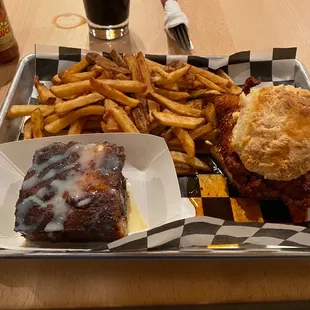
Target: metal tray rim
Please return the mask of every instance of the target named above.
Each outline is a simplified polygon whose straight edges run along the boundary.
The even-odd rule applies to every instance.
[[[303,248],[301,247],[294,250],[271,250],[269,249],[256,251],[254,250],[229,250],[209,249],[203,252],[169,251],[149,251],[127,252],[101,252],[83,253],[71,252],[67,253],[47,252],[28,252],[19,251],[19,253],[11,253],[5,254],[5,249],[3,250],[4,254],[0,249],[0,258],[5,259],[73,259],[144,259],[241,259],[284,258],[310,258],[310,248]],[[35,58],[35,54],[31,53],[23,57],[20,61],[17,70],[3,102],[0,112],[0,127],[1,127],[6,114],[11,104],[12,98],[16,90],[23,71],[27,63]],[[304,64],[295,58],[296,64],[306,78],[308,86],[310,90],[310,76],[308,71]],[[226,56],[220,56],[209,55],[200,57],[206,57],[212,59],[218,59]]]

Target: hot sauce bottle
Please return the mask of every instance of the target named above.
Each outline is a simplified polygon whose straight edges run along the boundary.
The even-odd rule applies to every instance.
[[[12,29],[9,22],[3,1],[4,0],[0,0],[0,64],[6,63],[18,56],[19,52],[17,43],[14,36]]]

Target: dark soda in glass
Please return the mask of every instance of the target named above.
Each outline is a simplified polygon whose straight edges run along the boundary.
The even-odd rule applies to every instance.
[[[90,33],[96,37],[103,39],[109,40],[118,38],[123,36],[128,33],[128,26],[129,14],[130,0],[83,0],[87,18],[89,26]]]

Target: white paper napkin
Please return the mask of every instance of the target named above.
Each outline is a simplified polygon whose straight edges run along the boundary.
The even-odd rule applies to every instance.
[[[175,38],[173,34],[170,30],[170,29],[183,23],[186,27],[188,30],[188,19],[187,17],[181,9],[177,1],[173,0],[167,0],[164,5],[165,11],[164,27],[170,37],[175,40]]]

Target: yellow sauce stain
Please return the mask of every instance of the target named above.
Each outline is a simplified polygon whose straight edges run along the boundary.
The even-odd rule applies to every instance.
[[[57,15],[53,18],[52,22],[57,28],[64,29],[73,29],[83,25],[87,22],[86,18],[80,15],[71,13],[66,13],[58,15]]]
[[[129,198],[128,197],[129,202],[127,205],[127,226],[128,234],[131,234],[136,232],[143,231],[147,229],[147,225],[145,219],[143,218],[137,205],[133,199],[130,190],[128,190],[128,194]],[[127,189],[128,189],[130,188],[127,182]]]

